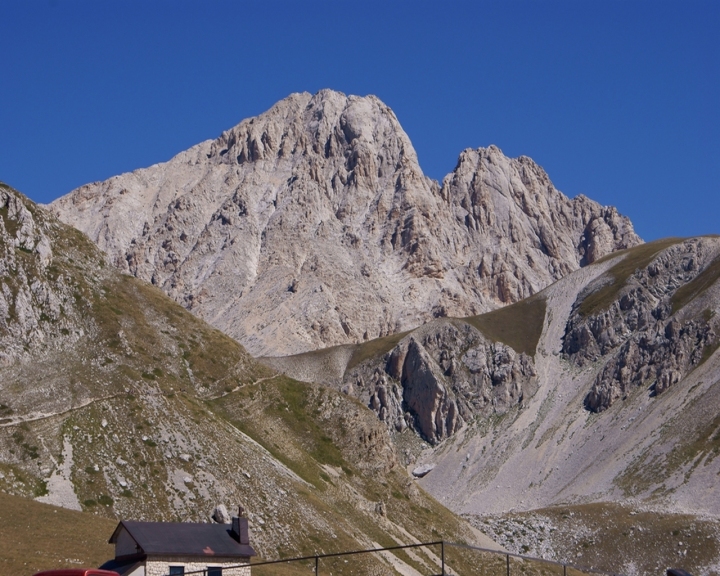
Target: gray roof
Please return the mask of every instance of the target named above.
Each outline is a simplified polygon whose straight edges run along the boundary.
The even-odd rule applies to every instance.
[[[122,560],[113,559],[104,563],[100,568],[101,569],[115,572],[121,576],[124,576],[133,572],[140,566],[141,566],[143,561],[138,559]]]
[[[139,554],[152,555],[167,555],[213,557],[249,557],[257,554],[249,544],[240,544],[232,533],[229,525],[223,524],[145,522],[134,521],[121,521],[108,542],[115,543],[122,527],[124,528],[140,547]]]

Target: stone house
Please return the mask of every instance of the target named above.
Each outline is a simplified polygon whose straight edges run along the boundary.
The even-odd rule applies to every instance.
[[[115,545],[115,559],[103,564],[102,569],[117,571],[121,576],[178,576],[197,571],[197,576],[250,576],[250,566],[237,566],[250,563],[250,557],[257,555],[249,543],[248,519],[243,517],[232,517],[232,524],[177,523],[121,521],[108,542]]]

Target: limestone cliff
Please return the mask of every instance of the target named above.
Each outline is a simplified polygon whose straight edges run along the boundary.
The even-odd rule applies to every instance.
[[[262,359],[269,365],[299,378],[321,381],[359,399],[385,422],[410,470],[422,470],[420,484],[459,513],[501,513],[578,502],[622,502],[692,513],[720,513],[716,477],[720,472],[717,406],[720,399],[720,239],[716,236],[687,239],[672,238],[648,243],[614,254],[570,274],[529,299],[474,317],[437,319],[410,332],[354,346],[341,346],[298,356]]]
[[[536,391],[537,383],[536,374],[531,356],[518,352],[501,342],[494,342],[468,323],[458,320],[438,320],[410,333],[379,361],[372,359],[349,369],[344,376],[342,390],[357,397],[377,413],[379,418],[399,433],[409,427],[433,445],[452,436],[466,424],[479,416],[489,417],[494,414],[502,414],[519,405]]]
[[[381,533],[396,542],[430,541],[434,529],[453,539],[489,544],[487,540],[417,487],[399,464],[387,427],[358,402],[336,391],[287,379],[256,363],[237,342],[193,316],[157,289],[106,264],[103,255],[89,239],[9,187],[0,184],[0,303],[0,491],[115,519],[207,521],[216,505],[244,506],[251,523],[253,545],[267,558],[315,553],[319,543],[331,543],[341,549],[370,548]],[[440,569],[437,555],[422,553],[407,566],[403,558],[366,559],[357,568],[364,573],[387,573],[399,565],[404,573],[435,573]],[[59,547],[54,563],[67,556]],[[432,526],[422,519],[432,513]]]
[[[28,200],[8,187],[0,185],[0,289],[0,365],[7,365],[22,357],[27,357],[32,350],[60,344],[61,337],[66,343],[71,343],[82,331],[77,321],[77,312],[73,296],[73,287],[57,269],[52,267],[52,250],[48,235],[52,227],[43,216],[45,212],[35,206]],[[102,256],[94,263],[101,266]]]
[[[568,273],[615,250],[639,243],[627,218],[582,196],[571,200],[555,189],[544,171],[529,158],[508,159],[495,147],[463,151],[454,170],[440,184],[424,176],[410,141],[392,111],[374,96],[358,97],[325,90],[315,94],[293,94],[256,118],[247,119],[218,137],[179,154],[170,161],[79,188],[50,205],[59,218],[88,234],[120,269],[155,284],[180,304],[237,340],[255,355],[285,355],[343,343],[357,343],[414,327],[434,317],[474,315],[527,297]]]
[[[651,387],[652,394],[660,394],[681,380],[712,354],[719,345],[714,305],[718,296],[717,288],[708,292],[720,275],[720,255],[716,244],[701,238],[683,242],[651,243],[643,248],[650,251],[643,261],[634,261],[639,266],[628,275],[621,287],[602,277],[590,284],[579,296],[569,321],[562,351],[576,364],[582,366],[590,362],[603,361],[603,368],[595,379],[585,401],[587,408],[594,411],[606,410],[615,401],[626,396],[637,386]],[[667,248],[649,263],[648,259],[669,244]],[[622,270],[616,269],[616,276],[622,274]]]

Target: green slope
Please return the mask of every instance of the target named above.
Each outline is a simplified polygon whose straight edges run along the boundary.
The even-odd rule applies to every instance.
[[[374,543],[389,545],[414,539],[442,538],[472,541],[476,536],[468,525],[421,491],[398,464],[386,427],[367,409],[340,393],[278,377],[251,358],[238,343],[202,322],[153,287],[114,270],[87,237],[53,219],[52,215],[11,189],[2,186],[6,207],[0,232],[0,265],[7,272],[3,280],[11,293],[9,310],[19,309],[0,318],[0,342],[22,342],[14,357],[0,368],[0,493],[28,498],[41,497],[52,502],[65,498],[102,526],[119,518],[174,521],[206,521],[215,505],[223,503],[230,509],[242,503],[250,517],[254,544],[265,558],[370,547]],[[423,572],[437,570],[430,555],[397,555]],[[33,241],[17,246],[22,219],[32,224]],[[53,252],[46,262],[36,248],[45,238]],[[46,547],[49,557],[63,558],[61,541]],[[368,569],[387,570],[383,560],[368,558]],[[35,292],[51,296],[35,298]]]

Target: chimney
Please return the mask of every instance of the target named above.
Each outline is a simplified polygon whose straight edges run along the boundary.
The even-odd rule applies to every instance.
[[[243,516],[244,510],[242,506],[240,506],[238,512],[238,516],[232,516],[232,536],[241,544],[249,544],[249,534],[248,519]]]

